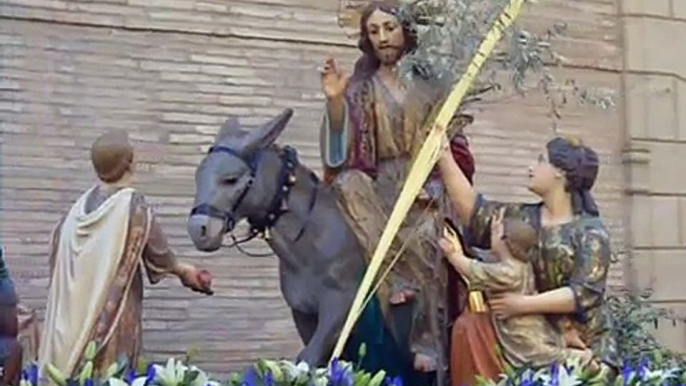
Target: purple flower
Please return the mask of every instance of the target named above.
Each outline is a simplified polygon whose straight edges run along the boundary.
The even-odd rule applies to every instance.
[[[32,385],[34,385],[34,386],[38,384],[38,368],[37,364],[33,363],[23,370],[22,371],[22,379],[28,382]]]
[[[647,359],[643,358],[640,362],[637,371],[637,376],[638,380],[644,380],[644,379],[646,375],[648,366],[648,362]]]
[[[557,363],[553,363],[551,367],[551,377],[550,386],[559,386],[560,382],[559,371],[559,366]]]
[[[144,386],[148,386],[150,383],[154,381],[156,373],[154,365],[152,363],[148,365],[146,373],[146,379],[144,385]]]
[[[533,372],[527,372],[528,376],[524,379],[523,378],[520,386],[534,386],[535,384],[533,377]]]
[[[632,371],[631,365],[630,364],[628,360],[625,360],[624,363],[622,370],[623,386],[627,386],[629,383],[629,379],[631,375]]]
[[[399,376],[395,376],[394,378],[390,380],[389,386],[403,386],[403,382],[401,377]]]
[[[329,371],[329,386],[353,386],[353,380],[352,373],[345,367],[340,365],[338,359],[334,359],[331,364]]]
[[[250,367],[244,374],[241,382],[241,386],[257,386],[256,378],[256,374],[254,368]]]
[[[265,376],[265,386],[274,386],[275,384],[274,376],[273,375],[271,371],[267,371],[266,375]]]
[[[130,369],[127,374],[125,378],[125,382],[130,385],[132,384],[136,376],[136,372],[135,369]]]

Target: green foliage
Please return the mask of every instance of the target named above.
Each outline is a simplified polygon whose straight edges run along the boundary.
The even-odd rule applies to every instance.
[[[581,105],[589,105],[605,109],[614,107],[614,102],[610,91],[582,87],[573,79],[556,79],[552,71],[556,67],[563,65],[566,59],[554,50],[555,40],[564,36],[568,26],[563,23],[553,23],[544,33],[537,35],[522,28],[520,24],[516,23],[507,31],[498,48],[485,64],[463,106],[480,101],[479,95],[489,91],[506,95],[508,89],[522,95],[532,90],[542,91],[550,105],[550,116],[554,123],[561,118],[561,109],[574,99]],[[399,15],[400,19],[411,20],[417,25],[418,47],[416,51],[404,57],[400,64],[400,74],[409,81],[417,74],[430,74],[441,81],[447,88],[458,81],[469,64],[486,34],[510,0],[415,0],[405,2]],[[526,12],[527,6],[521,12]]]
[[[661,345],[651,331],[661,325],[667,324],[672,325],[683,324],[685,320],[670,310],[656,307],[648,301],[652,293],[648,290],[637,293],[627,290],[623,290],[615,294],[608,296],[607,303],[614,320],[618,349],[623,359],[635,365],[643,359],[650,359],[654,364],[662,366],[684,366],[684,359],[678,354]]]

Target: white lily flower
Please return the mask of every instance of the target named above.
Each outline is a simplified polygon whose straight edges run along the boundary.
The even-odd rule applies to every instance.
[[[154,365],[156,379],[158,379],[162,386],[176,386],[183,381],[183,377],[185,374],[185,370],[182,365],[180,366],[175,362],[174,358],[169,358],[165,366]]]
[[[211,383],[206,373],[195,366],[191,366],[190,370],[191,372],[195,371],[199,372],[196,378],[192,381],[191,386],[206,386]]]
[[[131,386],[144,386],[147,379],[147,377],[145,376],[135,378],[131,384]]]
[[[325,377],[318,377],[314,379],[313,378],[313,382],[314,386],[327,386],[328,382],[328,379]]]
[[[290,381],[296,379],[299,375],[300,371],[298,369],[296,365],[289,361],[283,360],[279,362],[279,366],[282,371],[286,376],[287,377],[287,381]]]
[[[644,379],[646,381],[658,381],[662,384],[676,376],[676,369],[659,369],[653,370],[647,369]]]
[[[291,362],[283,361],[287,368],[290,376],[291,376],[290,380],[296,382],[294,383],[301,384],[306,382],[310,377],[310,366],[306,362],[302,361],[296,365]]]
[[[568,375],[566,376],[561,376],[559,385],[562,386],[577,386],[582,384],[581,380],[577,377],[572,375]]]
[[[661,381],[664,382],[671,379],[676,378],[678,375],[679,369],[677,368],[672,368],[667,370],[663,370],[664,372],[661,377]]]
[[[308,363],[303,361],[300,361],[296,366],[296,367],[300,372],[302,374],[308,374],[310,371],[310,367]]]
[[[572,372],[569,372],[564,366],[560,366],[558,376],[559,381],[558,386],[576,386],[581,385],[581,381],[577,375]]]
[[[186,372],[188,369],[188,367],[184,365],[181,361],[177,361],[175,364],[175,376],[176,384],[183,382]]]
[[[108,380],[110,386],[128,386],[128,384],[124,381],[118,378],[113,377]]]

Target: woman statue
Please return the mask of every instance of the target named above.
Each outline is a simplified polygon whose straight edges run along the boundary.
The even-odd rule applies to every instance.
[[[538,295],[501,294],[492,296],[489,300],[490,310],[499,318],[530,314],[545,314],[554,326],[562,318],[568,318],[583,342],[593,352],[593,366],[609,375],[616,371],[618,363],[611,318],[604,299],[607,275],[611,257],[609,234],[599,216],[599,212],[590,192],[598,173],[598,157],[596,152],[573,139],[555,138],[548,143],[544,154],[540,154],[537,165],[529,170],[529,190],[541,198],[538,204],[502,203],[488,200],[476,192],[455,162],[450,152],[446,151],[439,160],[439,167],[453,205],[462,223],[468,226],[469,243],[479,248],[489,248],[492,218],[502,209],[505,217],[523,221],[533,226],[538,234],[538,247],[531,250],[530,260],[533,264]],[[463,313],[457,320],[452,328],[451,373],[452,385],[476,385],[476,375],[497,380],[502,362],[491,342],[494,335],[490,319],[482,314]]]

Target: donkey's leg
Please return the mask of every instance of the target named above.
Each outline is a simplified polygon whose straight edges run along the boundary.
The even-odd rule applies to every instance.
[[[313,366],[321,366],[326,364],[338,338],[341,330],[345,322],[354,294],[347,294],[340,291],[327,290],[331,293],[324,294],[320,300],[319,315],[319,320],[315,332],[310,341],[300,354],[299,359],[307,362]]]
[[[311,340],[314,333],[317,327],[317,316],[315,315],[307,314],[297,310],[291,309],[292,314],[295,326],[301,339],[303,344],[308,345]]]

